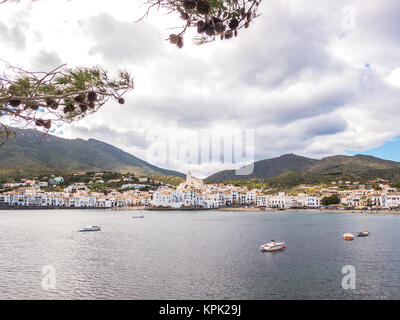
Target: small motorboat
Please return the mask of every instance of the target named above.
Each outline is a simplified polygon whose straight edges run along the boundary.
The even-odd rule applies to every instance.
[[[261,245],[260,250],[261,251],[265,252],[265,251],[269,252],[271,251],[275,251],[282,250],[286,248],[286,246],[285,242],[275,242],[275,240],[271,240],[271,241],[263,245]]]
[[[101,228],[98,226],[88,226],[90,227],[86,227],[79,230],[79,232],[84,232],[97,231],[101,231]]]
[[[346,233],[344,234],[343,235],[343,239],[346,240],[354,240],[354,235],[350,233]]]
[[[365,237],[370,235],[370,232],[368,231],[361,231],[363,232],[358,232],[357,235],[359,237]]]
[[[131,217],[133,218],[144,218],[144,215],[135,215],[133,216]]]

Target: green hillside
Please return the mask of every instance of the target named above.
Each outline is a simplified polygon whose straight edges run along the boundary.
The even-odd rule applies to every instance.
[[[18,130],[16,137],[0,147],[0,176],[15,174],[19,175],[25,172],[44,174],[55,171],[55,170],[68,172],[77,171],[105,171],[128,172],[138,175],[166,175],[171,176],[184,177],[184,173],[163,169],[148,163],[109,144],[93,139],[86,140],[80,139],[66,139],[57,137],[49,134],[45,135],[35,130],[25,130]]]
[[[254,163],[254,172],[250,175],[245,176],[235,175],[235,170],[226,170],[218,172],[206,178],[205,182],[221,182],[243,180],[257,180],[269,182],[273,184],[294,185],[304,183],[310,183],[329,182],[335,180],[344,178],[363,181],[368,179],[381,178],[396,181],[400,180],[400,163],[381,159],[375,157],[363,155],[348,156],[340,155],[328,157],[319,160],[302,157],[293,154],[290,154],[271,159],[261,160]]]
[[[235,175],[235,170],[224,170],[216,173],[210,176],[205,179],[206,182],[216,182],[234,180],[264,179],[276,176],[288,171],[298,171],[305,170],[312,167],[318,160],[308,158],[292,154],[287,154],[276,158],[269,159],[257,161],[254,164],[254,168],[253,172],[249,175]]]

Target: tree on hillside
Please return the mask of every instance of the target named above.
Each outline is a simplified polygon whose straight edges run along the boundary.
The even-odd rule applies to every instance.
[[[333,195],[328,197],[324,197],[322,198],[321,203],[323,206],[326,206],[334,204],[340,204],[340,200],[341,201],[338,195],[336,194]]]

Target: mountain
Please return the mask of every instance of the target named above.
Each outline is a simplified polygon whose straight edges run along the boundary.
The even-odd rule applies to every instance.
[[[185,177],[185,175],[179,172],[163,169],[148,163],[109,144],[93,139],[86,140],[80,139],[65,139],[49,134],[45,135],[41,132],[29,129],[18,129],[16,137],[0,147],[0,172],[25,171],[43,173],[54,171],[105,171],[128,172],[138,175],[168,175],[172,176]]]
[[[312,167],[318,160],[311,159],[293,154],[287,154],[276,158],[262,160],[254,162],[254,167],[253,172],[249,175],[243,176],[239,175],[235,175],[235,170],[224,170],[216,173],[210,176],[205,179],[206,182],[215,182],[233,180],[252,179],[256,178],[260,179],[264,179],[276,176],[287,171],[299,171],[307,169]]]
[[[254,162],[254,169],[252,174],[244,176],[236,175],[234,170],[226,170],[218,172],[206,178],[205,181],[209,183],[214,182],[220,182],[236,180],[249,180],[253,179],[268,180],[277,183],[285,183],[296,184],[294,183],[321,182],[330,181],[334,179],[345,177],[349,179],[359,179],[361,180],[382,177],[380,178],[393,178],[400,179],[400,163],[398,162],[380,159],[372,156],[362,155],[349,156],[341,155],[326,157],[320,160],[308,158],[292,154],[287,154],[276,158],[262,160]]]

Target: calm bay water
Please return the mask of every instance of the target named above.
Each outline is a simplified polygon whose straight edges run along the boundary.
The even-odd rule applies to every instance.
[[[337,213],[233,212],[204,211],[144,212],[145,219],[131,219],[137,211],[69,210],[22,210],[18,211],[0,211],[0,299],[400,299],[400,215]],[[341,286],[343,275],[341,271],[344,265],[353,265],[356,269],[356,290],[344,290]],[[56,273],[56,290],[45,291],[42,287],[42,268],[46,265],[54,266]],[[284,252],[261,253],[258,246],[272,239],[286,241],[287,247]],[[371,236],[350,241],[342,241],[342,234],[348,232],[357,233],[365,228],[371,231]],[[102,226],[101,232],[77,233],[78,228],[94,224]]]

